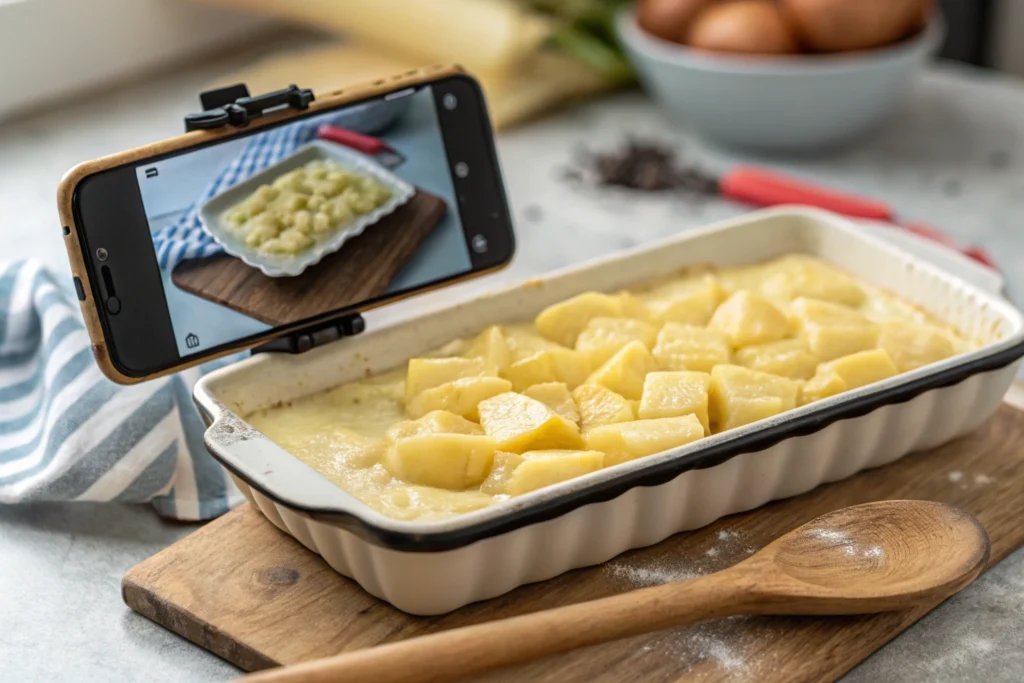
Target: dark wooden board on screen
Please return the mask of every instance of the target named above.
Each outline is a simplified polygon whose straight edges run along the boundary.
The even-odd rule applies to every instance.
[[[449,209],[442,198],[420,190],[403,206],[343,245],[341,249],[295,277],[270,278],[234,257],[223,255],[184,261],[172,272],[172,283],[187,292],[227,307],[273,326],[291,323],[377,297],[385,293],[393,279],[437,226]]]
[[[728,567],[778,536],[823,513],[851,505],[881,499],[919,499],[941,501],[971,512],[991,534],[993,565],[1024,543],[1024,413],[1005,404],[991,421],[971,435],[933,451],[910,455],[895,463],[744,514],[727,517],[703,529],[677,535],[653,547],[629,552],[600,567],[584,568],[436,618],[411,617],[374,598],[329,568],[321,559],[278,530],[248,504],[224,516],[133,568],[123,579],[124,601],[138,612],[248,671],[299,662],[451,628],[602,597],[640,586]],[[785,682],[835,680],[936,606],[932,604],[910,611],[858,617],[740,618],[716,621],[673,632],[657,633],[589,648],[505,670],[474,680],[576,682],[705,681],[772,681]]]

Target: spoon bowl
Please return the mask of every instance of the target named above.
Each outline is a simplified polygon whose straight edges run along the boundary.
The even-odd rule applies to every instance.
[[[817,518],[776,540],[746,562],[758,577],[755,590],[763,596],[800,594],[808,602],[809,614],[866,613],[897,609],[919,603],[928,596],[951,594],[974,579],[986,565],[990,551],[989,539],[983,527],[971,515],[939,503],[924,501],[883,501],[841,509]]]

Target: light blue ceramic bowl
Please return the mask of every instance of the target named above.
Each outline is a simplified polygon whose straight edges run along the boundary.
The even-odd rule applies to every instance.
[[[617,14],[618,36],[647,91],[677,120],[710,140],[730,147],[769,152],[813,152],[844,144],[880,123],[897,108],[923,66],[943,41],[944,24],[938,15],[920,35],[893,46],[861,53],[767,57],[702,53],[652,36],[639,28],[631,7]]]

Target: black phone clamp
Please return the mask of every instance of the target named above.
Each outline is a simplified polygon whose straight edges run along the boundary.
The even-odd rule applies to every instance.
[[[363,332],[366,326],[364,318],[358,312],[314,326],[306,327],[256,347],[251,350],[252,355],[264,352],[281,352],[295,354],[301,354],[311,349],[343,338],[355,336]]]
[[[247,85],[240,83],[213,90],[202,92],[199,97],[204,111],[187,115],[184,120],[186,132],[214,129],[226,126],[242,127],[254,119],[283,108],[305,110],[315,98],[312,90],[300,88],[293,84],[287,88],[256,96],[250,95]]]

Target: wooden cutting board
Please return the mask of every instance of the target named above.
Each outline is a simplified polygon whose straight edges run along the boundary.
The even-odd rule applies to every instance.
[[[989,423],[971,435],[934,451],[910,455],[898,462],[747,513],[728,517],[695,532],[679,534],[651,548],[629,552],[600,567],[582,569],[440,617],[411,617],[370,596],[245,505],[206,526],[132,569],[123,580],[123,598],[131,608],[247,670],[294,663],[446,629],[601,597],[653,583],[721,569],[741,559],[783,533],[823,513],[854,504],[883,499],[924,499],[944,502],[967,510],[983,523],[992,538],[991,564],[998,562],[1024,542],[1024,414],[1005,404]],[[860,617],[800,618],[734,618],[607,644],[501,671],[477,680],[570,682],[577,681],[817,681],[837,678],[935,607],[934,603],[911,611]]]
[[[270,278],[232,256],[222,255],[183,261],[172,272],[172,282],[185,291],[230,308],[272,326],[287,324],[346,307],[384,294],[394,278],[446,214],[448,207],[442,198],[420,190],[403,206],[343,245],[341,249],[295,277]]]

